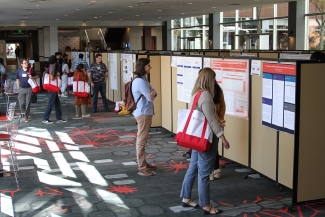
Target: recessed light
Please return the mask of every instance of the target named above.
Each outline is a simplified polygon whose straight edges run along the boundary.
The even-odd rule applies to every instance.
[[[163,10],[158,10],[159,12]]]
[[[58,20],[60,19],[55,19]]]
[[[122,20],[124,19],[120,19],[118,20]]]
[[[67,16],[69,15],[65,15],[63,16]]]
[[[79,10],[81,9],[74,9],[78,11]]]
[[[184,14],[186,13],[182,13],[180,14]]]
[[[157,17],[160,18],[162,17]]]
[[[217,7],[213,7],[211,8],[215,8]]]
[[[140,15],[136,15],[134,16],[138,16]]]
[[[189,2],[188,4],[190,4],[190,5],[194,3]]]
[[[94,17],[96,19],[99,17]]]
[[[35,5],[37,7],[40,5]]]
[[[90,2],[95,3],[97,1],[92,1]]]
[[[114,13],[112,12],[107,12],[110,13]]]
[[[134,6],[127,6],[131,8]]]

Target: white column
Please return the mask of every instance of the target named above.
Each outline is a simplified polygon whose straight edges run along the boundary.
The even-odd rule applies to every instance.
[[[49,59],[48,58],[51,56],[50,45],[50,28],[48,27],[43,27],[43,41],[44,55],[44,59],[45,61]]]
[[[54,55],[54,53],[59,51],[58,48],[58,30],[57,26],[50,26],[50,49],[51,55]]]

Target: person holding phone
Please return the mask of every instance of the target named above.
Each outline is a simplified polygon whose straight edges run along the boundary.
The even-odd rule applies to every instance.
[[[39,77],[38,76],[35,72],[31,63],[30,68],[29,65],[28,60],[26,59],[22,59],[21,61],[20,59],[21,67],[16,72],[16,80],[18,91],[18,98],[20,106],[22,113],[24,113],[24,118],[25,122],[29,122],[30,109],[30,105],[32,93],[32,89],[29,83],[28,84],[28,79],[31,78],[35,79]]]

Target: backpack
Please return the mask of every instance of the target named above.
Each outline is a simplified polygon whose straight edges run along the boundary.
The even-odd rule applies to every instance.
[[[137,104],[143,95],[141,94],[139,98],[138,98],[136,102],[135,103],[134,98],[132,92],[132,82],[137,78],[142,78],[137,76],[132,80],[128,82],[124,85],[124,101],[126,110],[132,112],[136,109]]]

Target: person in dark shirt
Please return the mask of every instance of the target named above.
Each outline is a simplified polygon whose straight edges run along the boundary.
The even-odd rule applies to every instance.
[[[17,59],[18,60],[20,56],[20,49],[19,45],[18,45],[15,50],[15,54]]]
[[[32,89],[29,83],[28,84],[28,79],[31,78],[35,79],[39,77],[38,76],[35,72],[32,66],[29,69],[27,59],[24,59],[20,60],[21,64],[21,68],[19,68],[16,72],[16,79],[18,90],[18,98],[20,106],[21,111],[25,113],[24,114],[25,122],[29,122],[30,109],[30,105],[32,93]]]
[[[105,111],[109,111],[108,102],[107,98],[106,97],[106,83],[108,76],[108,71],[106,66],[102,61],[102,55],[100,54],[96,54],[95,62],[93,62],[90,66],[90,72],[88,72],[88,74],[89,80],[93,89],[93,96],[92,100],[93,104],[93,113],[97,112],[97,108],[98,92],[101,94],[104,107]]]

